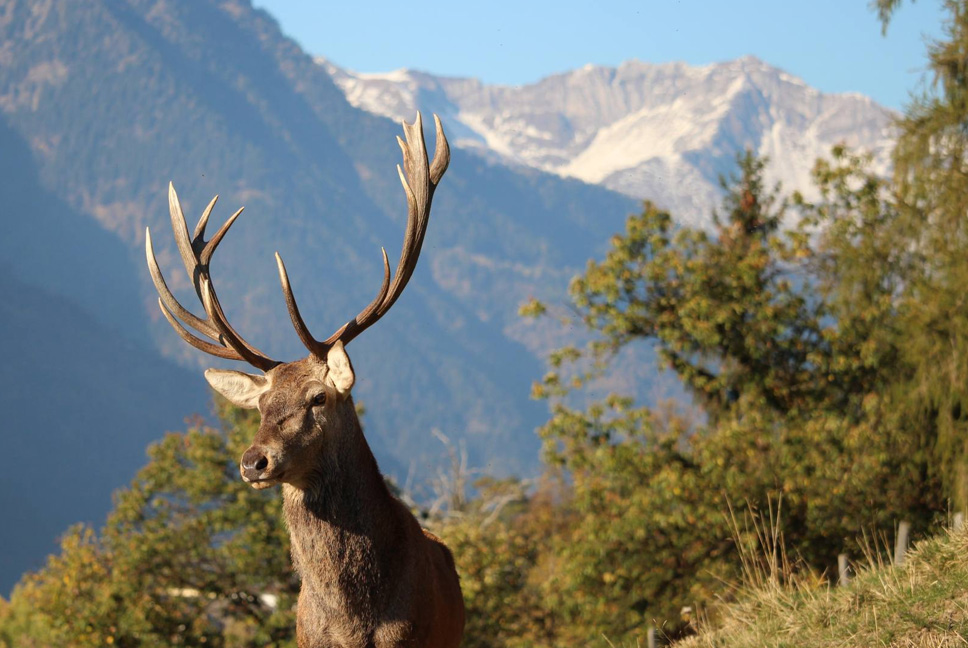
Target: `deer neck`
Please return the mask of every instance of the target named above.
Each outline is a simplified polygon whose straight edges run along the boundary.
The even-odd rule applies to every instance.
[[[293,561],[303,581],[303,589],[309,588],[336,608],[357,609],[361,599],[372,599],[374,589],[392,575],[392,564],[389,558],[396,554],[393,545],[403,535],[397,509],[400,505],[391,495],[380,473],[375,459],[365,439],[351,400],[346,399],[339,412],[337,431],[327,439],[316,460],[315,468],[303,487],[283,484],[284,512],[291,539]]]

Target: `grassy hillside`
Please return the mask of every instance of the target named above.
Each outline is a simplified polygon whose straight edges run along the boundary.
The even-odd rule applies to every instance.
[[[917,544],[900,567],[870,558],[845,587],[831,587],[818,579],[794,578],[792,584],[778,585],[776,580],[764,579],[759,585],[743,593],[736,602],[725,605],[714,614],[721,621],[701,630],[700,634],[675,645],[686,648],[829,646],[902,646],[921,647],[964,646],[968,641],[968,532],[946,532]]]

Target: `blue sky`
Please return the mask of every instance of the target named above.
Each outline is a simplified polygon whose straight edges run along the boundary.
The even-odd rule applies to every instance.
[[[589,63],[611,65],[633,58],[651,62],[684,61],[695,65],[717,62],[752,54],[789,72],[825,92],[860,92],[891,108],[901,108],[926,70],[925,41],[941,34],[941,0],[906,1],[885,36],[866,0],[638,0],[602,0],[598,3],[542,0],[428,3],[374,1],[358,3],[334,3],[309,0],[254,0],[254,5],[274,15],[284,31],[311,54],[325,56],[341,66],[360,72],[381,72],[407,67],[442,75],[475,77],[489,83],[520,85]]]

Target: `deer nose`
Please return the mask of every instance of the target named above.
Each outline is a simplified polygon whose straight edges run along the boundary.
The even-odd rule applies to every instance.
[[[247,449],[242,457],[241,464],[241,472],[243,477],[247,480],[258,479],[269,464],[269,460],[264,451],[260,448],[254,446]]]

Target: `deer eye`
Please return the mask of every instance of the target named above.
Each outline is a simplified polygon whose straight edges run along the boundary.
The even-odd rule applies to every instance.
[[[313,397],[311,401],[312,406],[322,406],[326,403],[327,397],[326,392],[321,392]]]

